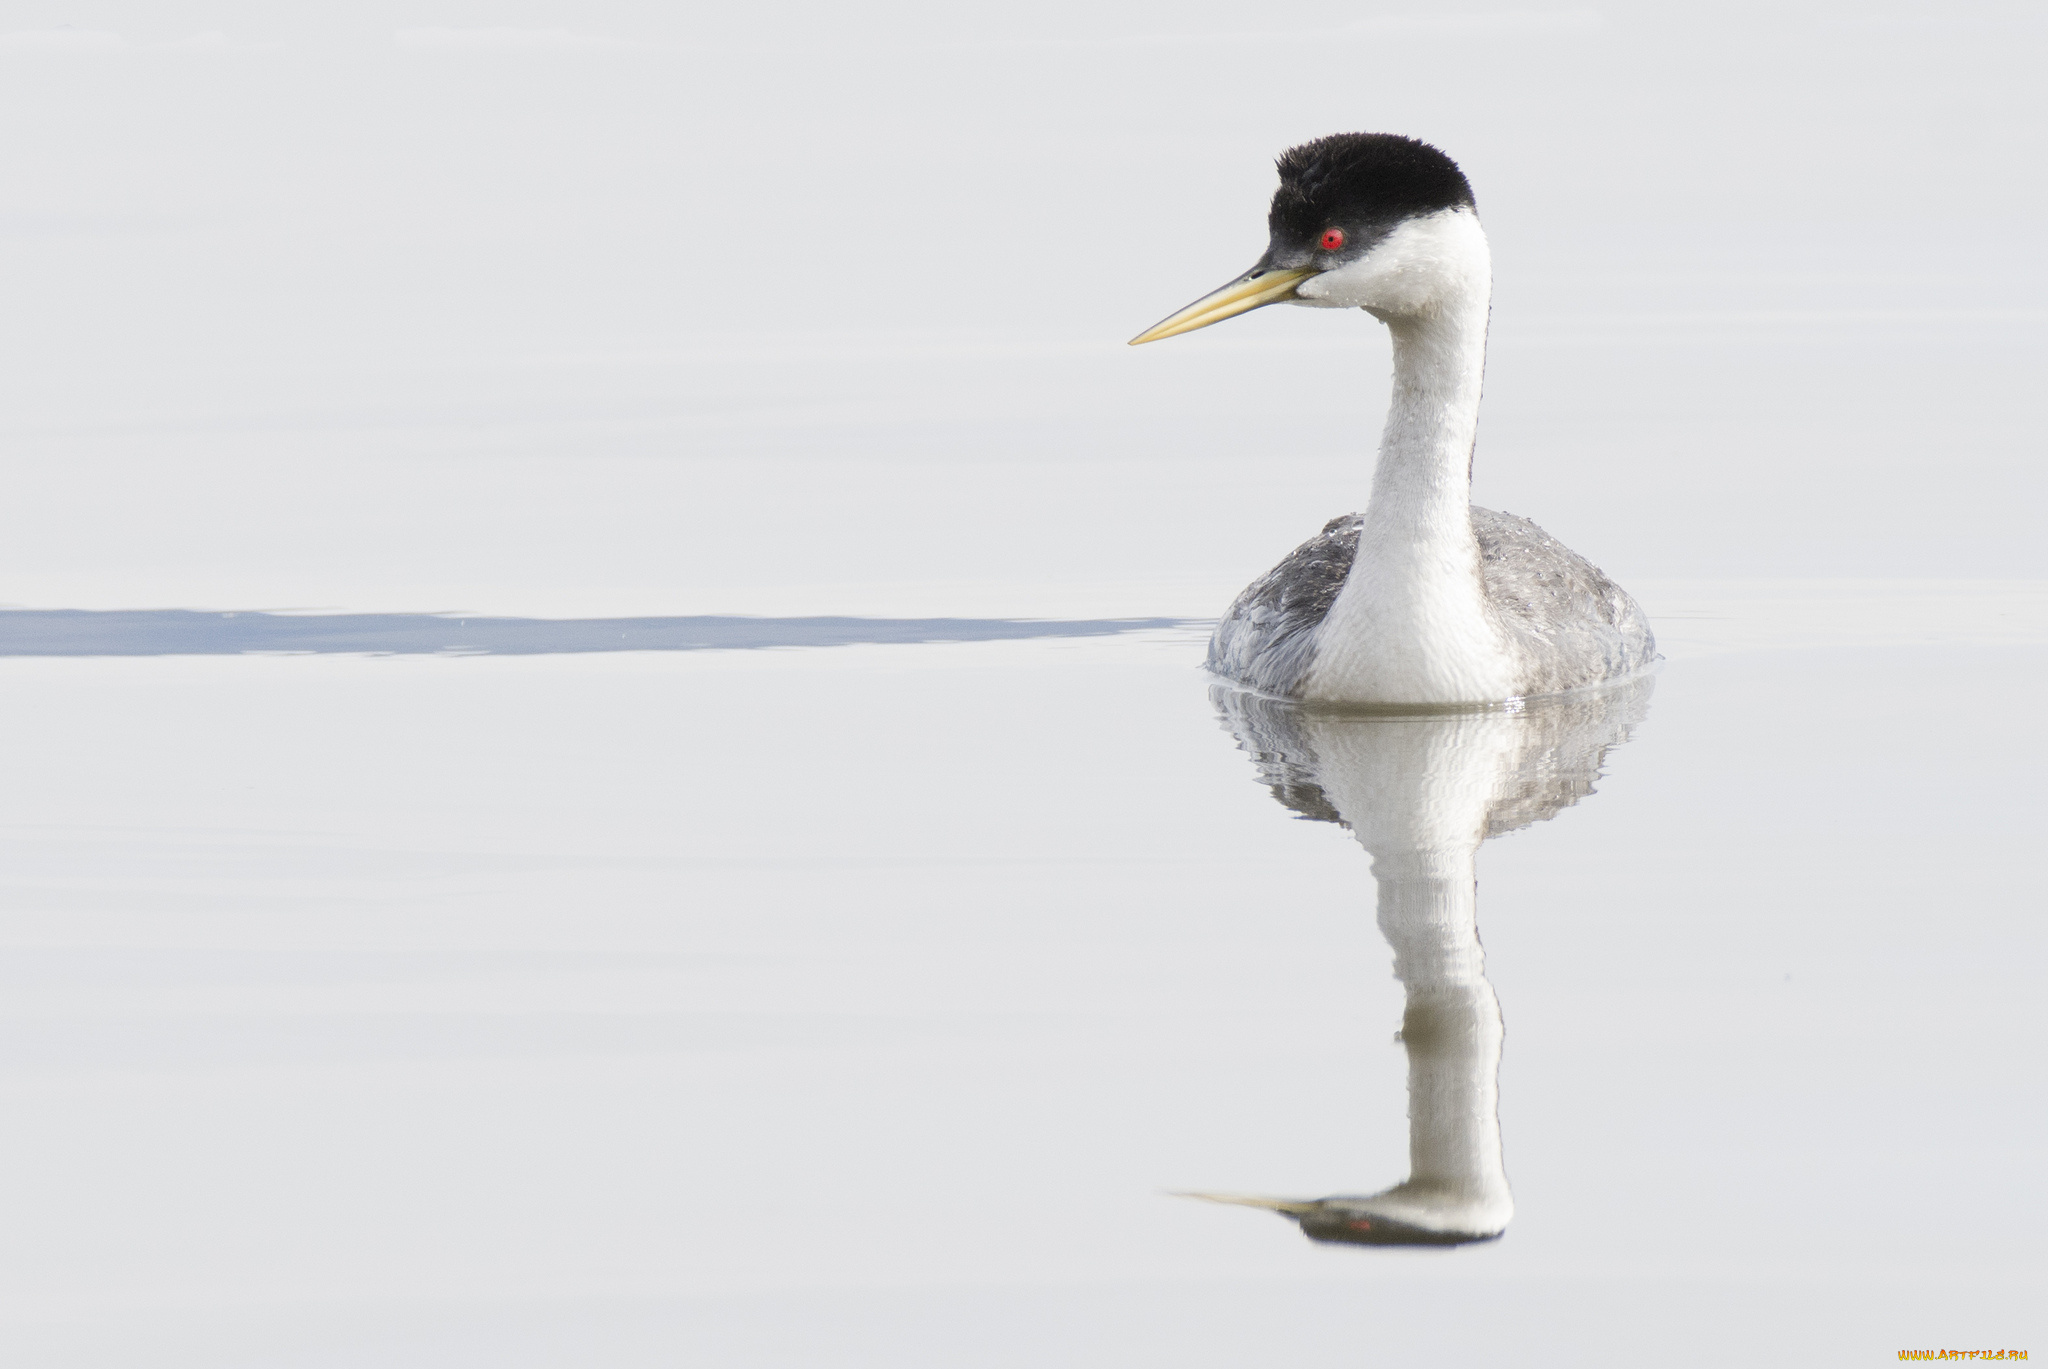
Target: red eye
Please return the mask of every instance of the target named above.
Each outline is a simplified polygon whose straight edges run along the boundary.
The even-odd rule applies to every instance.
[[[1342,230],[1337,228],[1328,228],[1322,234],[1320,240],[1320,247],[1326,251],[1334,251],[1339,249],[1344,245],[1345,236]]]

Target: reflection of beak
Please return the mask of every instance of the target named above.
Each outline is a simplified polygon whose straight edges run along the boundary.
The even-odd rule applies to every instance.
[[[1312,270],[1282,269],[1250,274],[1200,299],[1131,340],[1130,345],[1136,345],[1195,330],[1265,305],[1294,297],[1298,281],[1318,273]]]
[[[1250,1206],[1275,1211],[1298,1219],[1303,1215],[1317,1210],[1318,1204],[1312,1201],[1289,1200],[1251,1195],[1243,1195],[1197,1192],[1179,1192],[1172,1195],[1228,1204]]]

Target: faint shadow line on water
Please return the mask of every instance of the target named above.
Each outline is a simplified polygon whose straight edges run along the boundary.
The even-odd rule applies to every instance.
[[[1039,620],[1021,619],[714,616],[548,619],[421,614],[292,614],[171,609],[98,611],[86,610],[0,609],[0,657],[127,657],[274,653],[528,655],[965,642],[1110,636],[1146,630],[1207,627],[1206,621],[1173,618]]]

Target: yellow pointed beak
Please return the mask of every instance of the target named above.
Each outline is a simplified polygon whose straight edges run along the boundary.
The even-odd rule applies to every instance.
[[[1205,327],[1242,313],[1293,297],[1298,282],[1318,272],[1309,270],[1288,269],[1268,271],[1246,276],[1198,300],[1132,339],[1129,345],[1138,345]]]
[[[1316,1209],[1318,1205],[1311,1201],[1289,1200],[1261,1196],[1182,1191],[1171,1195],[1228,1204],[1250,1206],[1279,1212],[1298,1217]]]

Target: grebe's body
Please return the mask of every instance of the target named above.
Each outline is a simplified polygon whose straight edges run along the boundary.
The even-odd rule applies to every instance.
[[[1208,666],[1218,674],[1273,696],[1340,703],[1441,703],[1519,698],[1564,691],[1637,673],[1654,658],[1654,640],[1641,610],[1625,590],[1528,519],[1471,506],[1469,521],[1479,580],[1478,630],[1454,634],[1447,621],[1441,629],[1421,603],[1404,617],[1414,631],[1396,631],[1372,571],[1357,571],[1357,552],[1369,526],[1367,514],[1339,517],[1239,595],[1213,633]],[[1446,620],[1468,616],[1452,603],[1441,610]],[[1455,639],[1467,649],[1454,653],[1448,646]]]
[[[1469,186],[1454,162],[1433,147],[1391,134],[1349,134],[1320,139],[1282,155],[1268,250],[1253,270],[1134,339],[1139,343],[1191,330],[1273,302],[1366,310],[1389,327],[1394,347],[1393,398],[1364,513],[1336,520],[1244,592],[1215,631],[1209,664],[1218,674],[1269,694],[1337,705],[1451,705],[1488,703],[1579,688],[1633,675],[1655,659],[1654,640],[1642,611],[1618,585],[1525,519],[1473,508],[1469,500],[1490,299],[1490,257]]]

